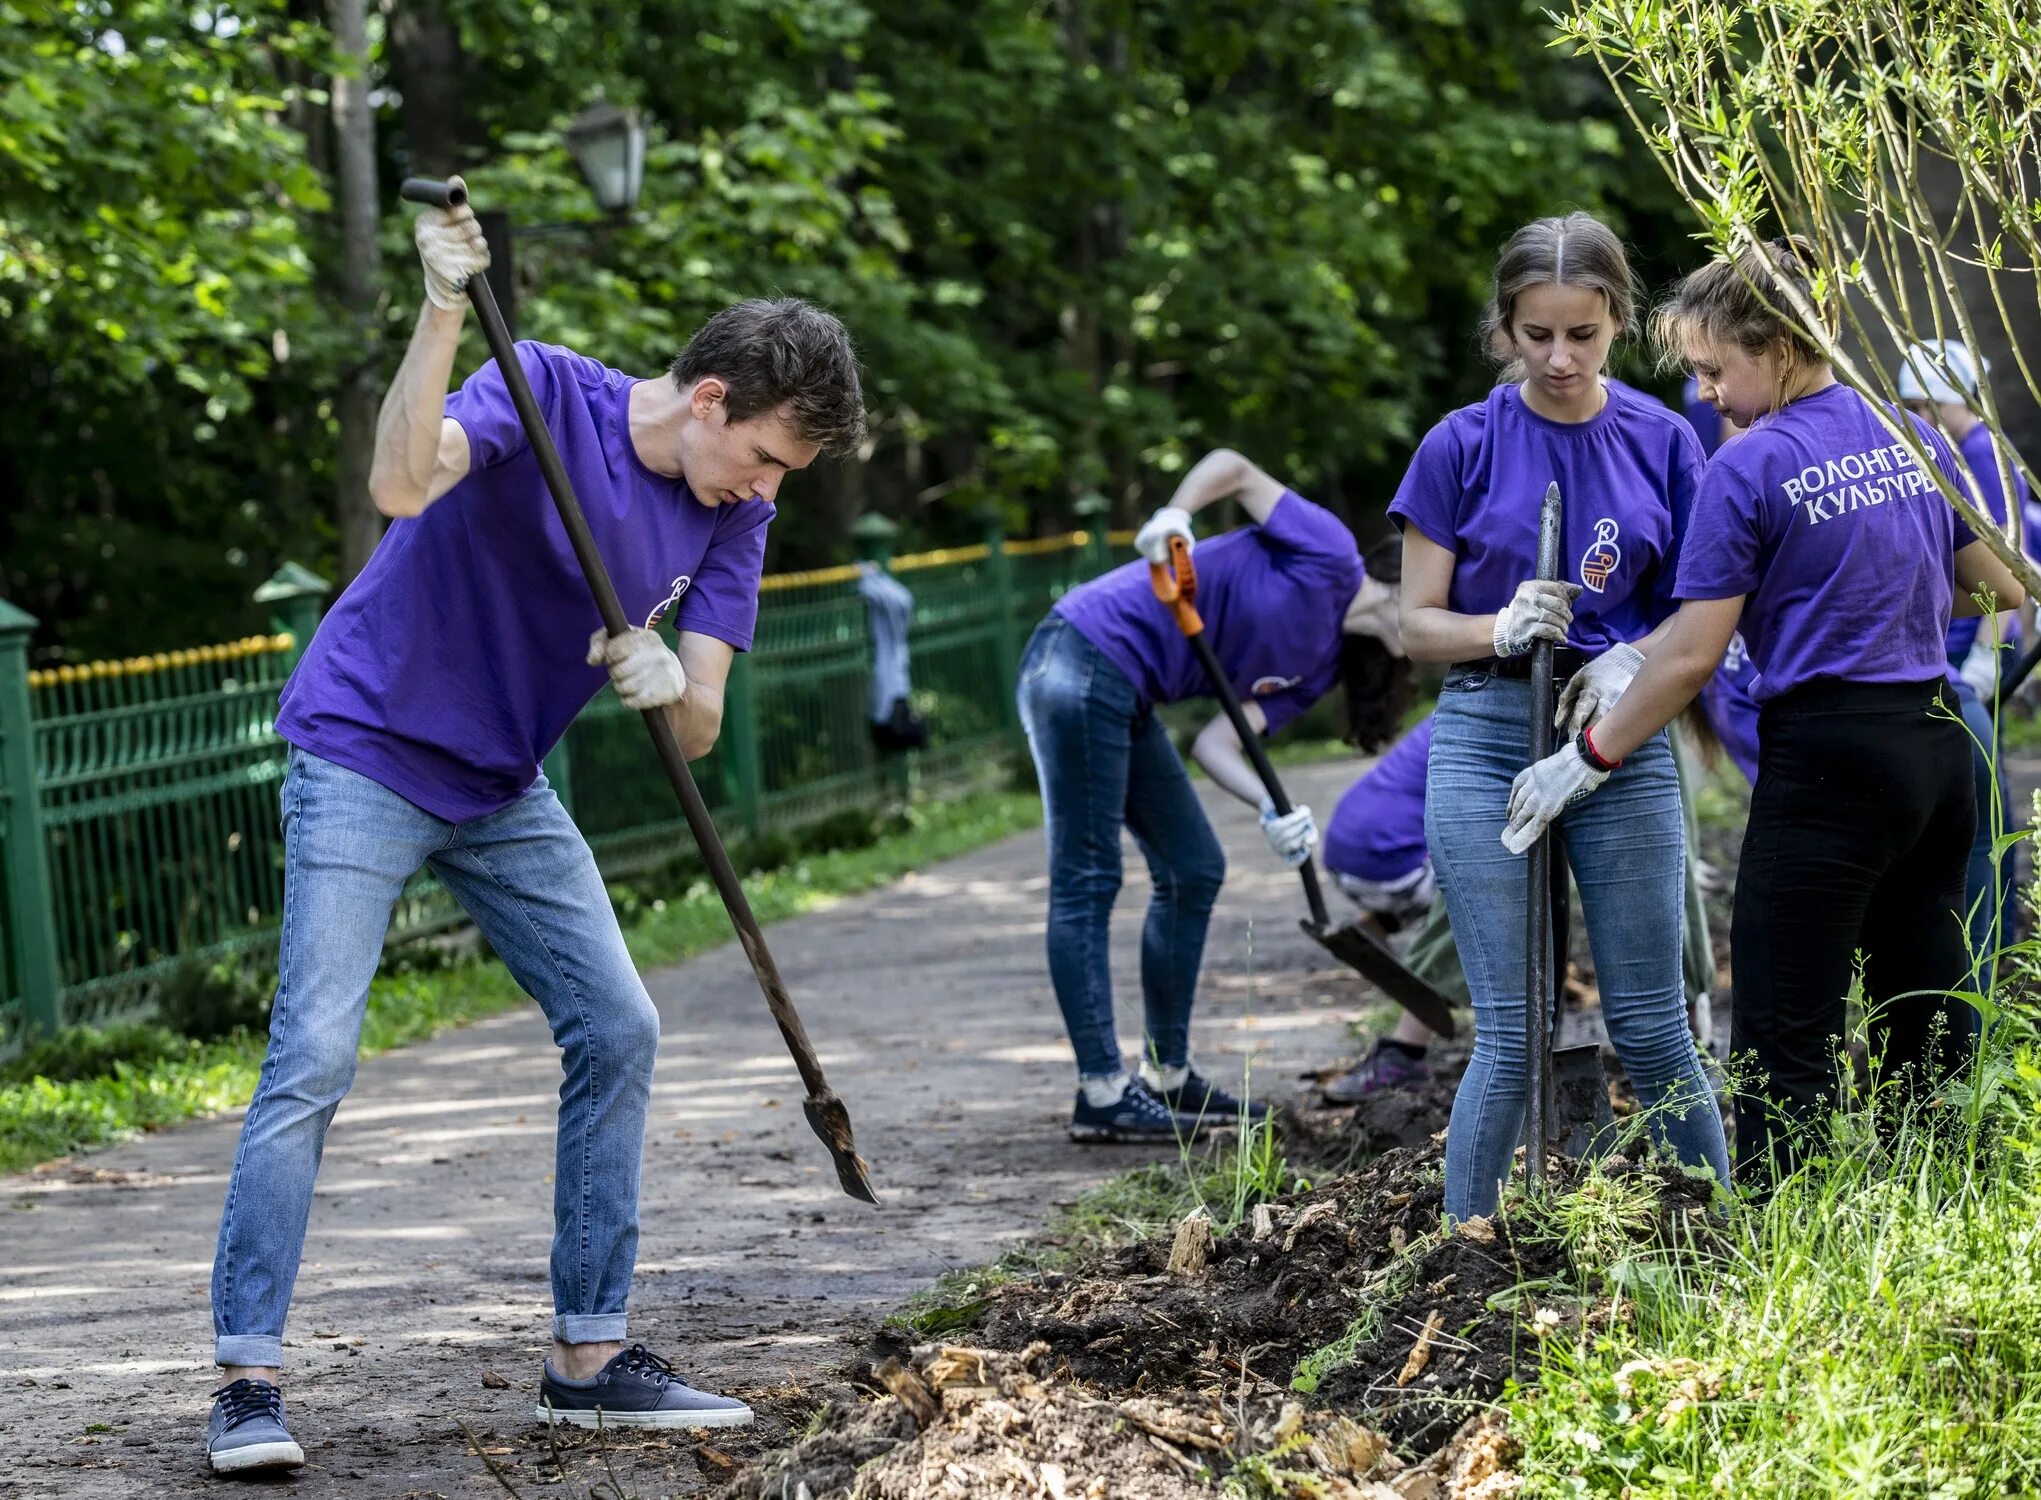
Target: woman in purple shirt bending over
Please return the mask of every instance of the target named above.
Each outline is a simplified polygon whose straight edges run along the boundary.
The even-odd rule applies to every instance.
[[[1814,302],[1801,244],[1775,240],[1688,276],[1654,323],[1660,344],[1693,366],[1707,400],[1750,430],[1708,466],[1681,552],[1676,593],[1682,602],[1662,642],[1608,716],[1518,779],[1510,835],[1524,843],[1562,810],[1569,826],[1621,783],[1640,752],[1711,677],[1738,628],[1759,671],[1759,767],[1742,854],[1732,928],[1735,982],[1732,1051],[1753,1054],[1761,1075],[1737,1093],[1738,1178],[1765,1190],[1807,1152],[1806,1128],[1824,1120],[1838,1092],[1836,1059],[1858,952],[1878,1069],[1906,1092],[1928,1089],[1961,1065],[1969,1033],[1945,992],[1962,984],[1968,967],[1962,912],[1973,820],[1971,751],[1945,677],[1945,632],[1952,612],[1972,613],[1980,586],[2015,608],[2022,594],[2013,577],[1942,501],[1922,459],[1960,488],[1956,459],[1939,433],[1912,417],[1908,441],[1896,441],[1867,399],[1837,381],[1807,333],[1771,310],[1790,306],[1787,285]]]
[[[1512,236],[1498,263],[1487,327],[1492,352],[1510,362],[1512,376],[1483,402],[1452,413],[1426,436],[1389,510],[1404,526],[1403,638],[1413,659],[1451,663],[1439,698],[1428,774],[1426,836],[1464,964],[1476,1019],[1475,1047],[1454,1104],[1447,1144],[1445,1210],[1455,1220],[1492,1213],[1522,1132],[1526,1093],[1525,860],[1499,846],[1513,781],[1529,760],[1531,699],[1527,663],[1535,641],[1557,642],[1562,722],[1584,723],[1625,689],[1672,610],[1671,587],[1682,528],[1703,461],[1691,430],[1675,412],[1601,379],[1609,346],[1633,318],[1635,287],[1620,240],[1591,216],[1540,219]],[[1687,1025],[1681,977],[1682,823],[1676,768],[1664,735],[1656,732],[1613,782],[1609,802],[1589,804],[1561,825],[1599,975],[1604,1022],[1661,1142],[1684,1163],[1729,1175],[1721,1121]],[[1566,502],[1561,581],[1536,581],[1540,500],[1555,480]]]
[[[1396,635],[1394,580],[1369,576],[1345,523],[1285,487],[1237,453],[1218,449],[1195,465],[1135,539],[1143,557],[1067,593],[1033,634],[1021,661],[1018,701],[1045,802],[1051,880],[1047,943],[1052,983],[1077,1057],[1080,1081],[1069,1135],[1079,1142],[1170,1140],[1237,1117],[1245,1105],[1192,1069],[1189,1025],[1207,927],[1225,872],[1224,856],[1155,706],[1210,695],[1204,670],[1149,582],[1149,562],[1167,562],[1172,537],[1190,538],[1192,516],[1216,500],[1233,495],[1254,523],[1197,546],[1198,608],[1216,654],[1256,730],[1272,734],[1341,680],[1347,686],[1349,737],[1371,749],[1392,736],[1410,680]],[[1115,1026],[1108,951],[1110,915],[1121,885],[1121,827],[1135,835],[1155,885],[1141,944],[1146,1037],[1138,1077],[1127,1074]],[[1293,866],[1307,860],[1318,834],[1308,807],[1276,817],[1223,714],[1199,735],[1192,754],[1218,785],[1262,811],[1262,826],[1276,855]]]

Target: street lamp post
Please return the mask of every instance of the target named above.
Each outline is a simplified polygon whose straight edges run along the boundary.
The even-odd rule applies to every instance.
[[[483,210],[476,214],[493,254],[486,275],[513,338],[517,333],[517,297],[514,267],[514,240],[588,233],[628,214],[636,206],[642,187],[647,134],[635,109],[598,102],[585,109],[566,129],[566,145],[603,219],[517,227],[506,210]]]

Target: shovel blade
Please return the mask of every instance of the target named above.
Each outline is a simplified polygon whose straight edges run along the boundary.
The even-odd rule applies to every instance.
[[[869,1181],[866,1164],[855,1149],[850,1118],[842,1101],[829,1090],[804,1099],[803,1109],[810,1126],[829,1150],[834,1160],[841,1187],[848,1196],[876,1205],[879,1201]]]
[[[1449,1001],[1441,992],[1410,970],[1390,948],[1357,924],[1334,927],[1321,926],[1309,920],[1301,920],[1302,929],[1336,958],[1355,970],[1438,1035],[1452,1039],[1457,1030]]]
[[[1592,1043],[1552,1049],[1551,1057],[1553,1106],[1547,1129],[1550,1146],[1561,1154],[1583,1160],[1598,1153],[1599,1143],[1608,1141],[1613,1119],[1599,1045]]]

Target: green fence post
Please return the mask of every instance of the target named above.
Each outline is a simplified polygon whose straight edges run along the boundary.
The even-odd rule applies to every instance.
[[[755,669],[750,652],[735,653],[725,687],[723,720],[719,737],[728,791],[740,823],[754,840],[763,834],[763,791],[754,679]]]
[[[37,783],[27,663],[27,643],[37,620],[4,600],[0,600],[0,819],[4,819],[4,848],[0,848],[0,877],[11,938],[13,991],[22,997],[28,1028],[46,1035],[62,1026],[61,975]]]
[[[1081,579],[1095,577],[1109,570],[1112,561],[1109,538],[1111,504],[1106,496],[1096,491],[1089,491],[1073,504],[1073,512],[1088,536],[1080,564]]]
[[[293,670],[307,648],[323,612],[323,602],[333,589],[330,583],[299,564],[287,561],[251,595],[254,603],[273,606],[272,629],[292,634],[293,643],[286,665]]]
[[[1001,722],[1006,729],[1018,733],[1020,726],[1015,693],[1022,640],[1019,613],[1024,606],[1016,587],[1011,556],[1007,552],[1004,519],[1000,511],[993,507],[984,514],[985,542],[988,549],[988,589],[997,610],[995,641]]]

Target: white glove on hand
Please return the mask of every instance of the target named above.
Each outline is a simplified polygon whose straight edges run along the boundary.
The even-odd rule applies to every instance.
[[[1564,809],[1599,787],[1611,773],[1596,770],[1584,759],[1575,745],[1571,743],[1526,769],[1515,778],[1507,810],[1507,824],[1500,840],[1511,854],[1524,854]]]
[[[1167,505],[1157,510],[1137,532],[1134,543],[1136,550],[1153,565],[1168,565],[1171,554],[1171,538],[1181,536],[1188,548],[1194,546],[1191,515],[1175,505]]]
[[[1310,808],[1295,804],[1288,815],[1277,814],[1271,801],[1265,799],[1262,805],[1260,823],[1273,851],[1291,868],[1301,867],[1310,857],[1319,836]]]
[[[1569,738],[1597,722],[1610,711],[1642,667],[1645,658],[1633,645],[1619,642],[1590,662],[1569,680],[1558,702],[1555,723]]]
[[[606,665],[620,702],[628,709],[640,711],[681,702],[688,685],[679,659],[654,630],[639,628],[614,637],[599,628],[591,637],[586,662],[592,666]]]
[[[1999,651],[1986,629],[1981,628],[1959,670],[1959,675],[1985,705],[1992,706],[1996,697],[1999,675]]]
[[[1571,618],[1571,601],[1581,593],[1582,585],[1533,579],[1521,583],[1509,604],[1497,615],[1493,636],[1494,654],[1499,657],[1513,657],[1530,651],[1534,643],[1542,639],[1562,644]]]
[[[465,203],[449,209],[426,207],[417,216],[413,233],[423,266],[426,295],[433,305],[447,311],[463,311],[467,304],[465,286],[471,277],[481,274],[491,262],[487,244],[472,208]]]

